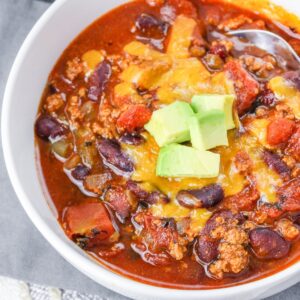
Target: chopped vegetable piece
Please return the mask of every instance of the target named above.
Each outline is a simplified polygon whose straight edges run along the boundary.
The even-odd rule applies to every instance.
[[[223,145],[228,146],[227,132],[226,128],[225,119],[225,115],[223,111],[217,110],[213,110],[203,113],[191,118],[189,122],[190,127],[191,141],[194,148],[201,150],[206,150],[214,148]]]
[[[233,104],[235,97],[234,95],[226,95],[208,94],[204,94],[202,95],[197,95],[192,98],[192,107],[196,113],[200,113],[205,112],[216,109],[223,111],[225,114],[225,118],[226,126],[227,130],[235,128],[235,124],[233,118]]]
[[[145,125],[145,129],[154,137],[157,143],[161,147],[173,143],[179,143],[191,140],[190,139],[189,124],[189,120],[194,114],[192,109],[188,103],[184,102],[177,101],[170,105],[156,111],[152,115],[150,122]]]
[[[168,177],[186,177],[209,178],[217,177],[219,173],[220,155],[211,152],[198,150],[191,147],[181,145],[177,144],[171,144],[161,149],[158,158],[156,172],[157,176]]]

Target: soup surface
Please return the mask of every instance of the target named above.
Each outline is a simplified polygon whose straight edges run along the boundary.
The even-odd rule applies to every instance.
[[[187,289],[204,289],[230,286],[258,279],[279,271],[297,260],[299,256],[300,194],[300,74],[296,67],[244,40],[231,37],[227,32],[237,29],[258,29],[269,30],[281,35],[300,53],[300,35],[294,29],[272,21],[262,16],[225,3],[195,0],[150,0],[130,2],[104,15],[78,36],[64,52],[51,73],[42,99],[35,126],[38,156],[47,189],[56,208],[59,222],[70,239],[107,267],[117,272],[140,281],[160,286]],[[183,116],[188,115],[186,126]]]

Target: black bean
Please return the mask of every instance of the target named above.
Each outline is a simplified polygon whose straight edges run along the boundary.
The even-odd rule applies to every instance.
[[[276,172],[283,178],[285,179],[289,179],[290,177],[290,170],[286,163],[283,161],[282,160],[279,155],[268,150],[264,150],[262,154],[263,159],[268,166]]]
[[[289,252],[291,244],[287,241],[275,231],[269,228],[257,228],[250,231],[249,236],[250,240],[250,244],[254,253],[258,258],[265,259],[277,259],[285,257]]]
[[[91,170],[87,167],[83,165],[79,165],[75,167],[76,168],[72,170],[71,174],[75,179],[80,180],[84,180],[87,175],[89,175],[90,171]]]
[[[92,100],[94,101],[98,101],[101,97],[110,78],[112,74],[112,69],[110,64],[108,60],[105,60],[99,64],[94,72],[91,76],[89,81],[90,87],[88,93],[88,97]]]
[[[66,127],[57,121],[54,117],[47,115],[40,115],[36,121],[35,126],[35,131],[38,137],[39,137],[44,140],[48,140],[50,137],[53,138],[64,135],[66,132]]]
[[[211,184],[201,189],[187,190],[180,191],[177,195],[177,200],[179,203],[181,205],[188,208],[209,208],[214,206],[224,199],[224,192],[221,186],[217,184]]]
[[[144,143],[145,141],[144,137],[138,133],[126,133],[120,138],[120,142],[125,144],[132,145],[140,145]]]
[[[105,159],[107,163],[124,172],[131,172],[135,169],[134,168],[133,164],[129,157],[123,152],[120,145],[116,140],[108,139],[103,139],[97,142],[97,148],[101,156]]]
[[[208,237],[204,236],[199,236],[195,244],[195,250],[196,254],[202,263],[203,262],[207,264],[210,263],[218,257],[219,251],[218,253],[218,248],[219,242],[210,240]]]

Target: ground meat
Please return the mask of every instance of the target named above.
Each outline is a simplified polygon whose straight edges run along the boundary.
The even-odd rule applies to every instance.
[[[252,170],[253,164],[249,156],[246,152],[242,151],[239,151],[236,155],[234,159],[234,163],[238,171],[242,173],[249,174],[250,174]]]
[[[297,162],[300,162],[300,125],[295,132],[291,137],[288,142],[288,144],[285,150],[285,154],[292,156]]]
[[[136,215],[135,219],[138,224],[143,227],[143,229],[139,236],[144,244],[154,253],[158,253],[166,251],[169,255],[177,260],[181,260],[186,252],[186,248],[187,240],[183,239],[178,233],[176,227],[175,221],[172,219],[168,219],[155,217],[149,213],[143,213]]]
[[[242,245],[231,244],[224,242],[219,245],[218,249],[220,254],[219,259],[210,265],[208,269],[211,274],[218,279],[222,279],[224,277],[224,273],[232,273],[237,274],[244,270],[247,266],[249,261],[249,254]]]
[[[270,74],[270,72],[274,70],[277,64],[276,60],[273,56],[269,55],[267,55],[261,58],[262,57],[257,57],[250,55],[243,55],[241,58],[247,69],[254,74],[259,77],[264,78],[268,77]]]
[[[198,239],[195,245],[195,249],[197,256],[201,262],[209,264],[208,269],[212,276],[220,279],[224,277],[224,273],[239,273],[247,267],[249,255],[245,248],[249,244],[247,231],[249,228],[244,227],[242,217],[238,214],[234,214],[230,211],[224,211],[219,211],[210,218]]]
[[[249,243],[248,235],[244,229],[241,226],[235,225],[224,224],[217,227],[211,231],[211,237],[215,239],[221,240],[218,248],[219,254],[218,259],[209,266],[209,270],[211,274],[217,278],[223,278],[224,273],[234,273],[236,274],[242,271],[248,265],[249,255],[245,247]]]
[[[81,105],[81,101],[79,97],[77,96],[71,96],[67,103],[67,106],[66,111],[68,115],[69,121],[72,127],[77,128],[79,127],[79,125],[78,121],[82,120],[82,119],[84,116],[80,109]]]
[[[68,79],[72,81],[78,77],[84,70],[84,67],[81,61],[78,57],[74,58],[74,59],[67,62],[66,75]]]
[[[54,94],[47,97],[46,101],[45,108],[49,113],[53,113],[55,112],[62,107],[65,103],[65,102],[61,94]]]
[[[300,232],[298,226],[294,225],[294,224],[291,220],[287,219],[280,219],[276,225],[276,228],[278,231],[285,239],[290,241],[293,240],[298,237]]]
[[[234,30],[238,28],[247,23],[249,24],[253,23],[253,20],[244,15],[240,15],[234,18],[228,19],[222,22],[218,25],[218,29],[220,30],[227,31]]]

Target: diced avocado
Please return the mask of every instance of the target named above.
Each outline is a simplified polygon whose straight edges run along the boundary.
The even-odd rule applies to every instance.
[[[227,133],[225,121],[225,113],[220,110],[211,110],[206,112],[197,114],[197,115],[191,118],[189,122],[190,126],[191,142],[193,147],[199,150],[206,150],[214,148],[223,145],[227,146],[228,144]]]
[[[145,125],[145,129],[154,137],[158,145],[162,147],[168,144],[185,142],[190,140],[189,120],[194,114],[194,113],[189,103],[178,101],[158,110],[153,113],[150,121]]]
[[[208,94],[204,94],[202,95],[197,95],[192,98],[192,107],[196,113],[199,113],[208,111],[214,109],[218,109],[224,111],[225,115],[226,125],[227,131],[236,127],[233,118],[233,104],[235,97],[234,95],[226,95]]]
[[[157,176],[166,177],[183,177],[210,178],[217,177],[219,173],[220,155],[212,152],[206,151],[201,151],[197,149],[190,147],[182,145],[176,144],[172,144],[162,148],[160,151],[157,163],[156,174]]]

